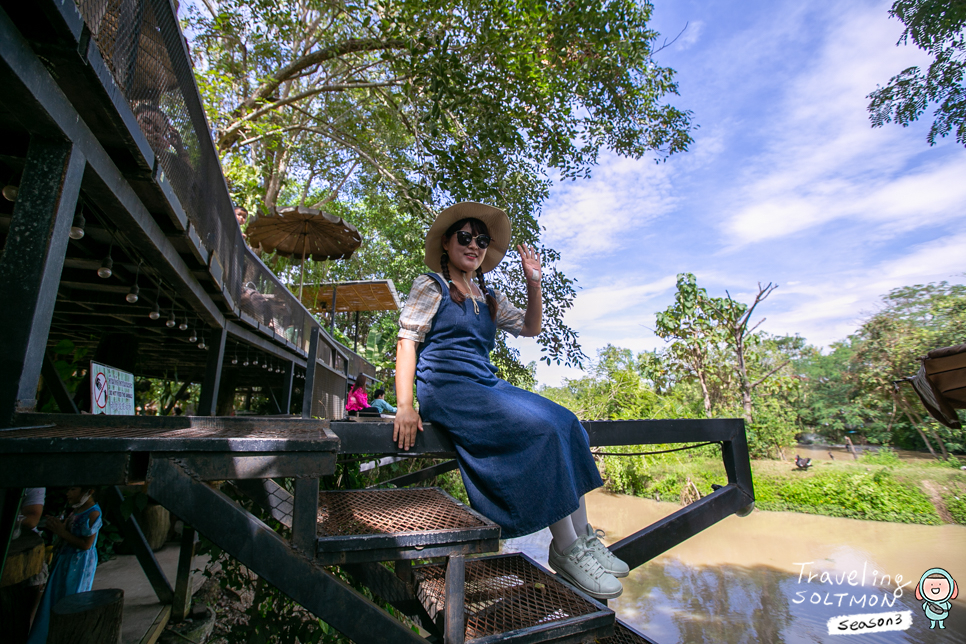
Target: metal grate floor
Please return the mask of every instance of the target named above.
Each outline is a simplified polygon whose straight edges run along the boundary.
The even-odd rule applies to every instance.
[[[581,596],[520,554],[467,559],[465,565],[465,600],[466,642],[494,636],[500,641],[508,641],[540,627],[556,626],[573,630],[575,622],[583,622],[588,635],[613,623],[613,613],[604,607]],[[413,567],[418,597],[432,617],[442,614],[445,606],[445,565],[432,565]]]
[[[654,644],[653,641],[636,632],[626,625],[618,620],[615,625],[615,630],[614,635],[596,640],[597,644]]]
[[[318,528],[318,536],[381,535],[404,532],[431,531],[483,527],[487,524],[467,508],[435,488],[418,488],[416,489],[340,491],[322,492],[320,496]]]

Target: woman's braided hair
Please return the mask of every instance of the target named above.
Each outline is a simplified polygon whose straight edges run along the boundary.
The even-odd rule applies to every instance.
[[[448,254],[444,251],[440,257],[441,271],[448,285],[450,297],[453,302],[461,305],[465,303],[466,295],[457,288],[450,275]],[[445,243],[468,222],[473,235],[485,234],[489,235],[488,229],[484,222],[474,218],[467,218],[456,222],[448,228],[443,238]],[[476,277],[481,293],[485,294],[486,301],[490,314],[491,320],[495,321],[498,308],[498,304],[495,298],[487,288],[485,282],[482,268],[477,268]]]

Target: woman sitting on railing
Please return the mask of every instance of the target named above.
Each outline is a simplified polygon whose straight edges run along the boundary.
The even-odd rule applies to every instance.
[[[541,257],[530,247],[518,246],[526,285],[528,304],[525,312],[514,307],[503,294],[486,286],[483,274],[496,268],[511,242],[510,222],[503,210],[477,203],[459,203],[439,213],[426,238],[425,263],[436,272],[416,279],[401,317],[395,377],[398,408],[394,425],[394,439],[402,450],[411,448],[424,418],[446,429],[454,443],[465,487],[473,508],[500,525],[503,539],[525,535],[549,526],[553,536],[549,556],[551,568],[592,596],[603,599],[620,596],[623,587],[616,577],[628,575],[628,567],[605,548],[587,519],[584,494],[602,485],[583,426],[572,412],[537,394],[517,388],[498,378],[488,355],[494,349],[496,329],[528,337],[539,335],[542,326]],[[415,379],[420,408],[417,414],[412,403]]]

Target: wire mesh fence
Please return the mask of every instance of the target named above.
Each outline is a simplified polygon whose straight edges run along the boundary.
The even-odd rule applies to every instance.
[[[256,321],[267,334],[276,334],[306,351],[310,329],[317,324],[301,304],[247,246],[238,225],[210,130],[196,86],[185,42],[169,0],[75,0],[99,51],[131,109],[163,172],[209,255],[211,265],[217,264],[224,287],[241,310]]]

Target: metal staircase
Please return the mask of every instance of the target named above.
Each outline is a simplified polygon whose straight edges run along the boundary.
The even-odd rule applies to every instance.
[[[647,638],[615,619],[613,612],[522,556],[486,556],[499,550],[499,528],[436,488],[404,489],[456,468],[452,460],[388,481],[398,489],[320,492],[320,478],[335,473],[337,456],[402,455],[393,443],[391,423],[320,422],[309,418],[323,388],[331,411],[344,391],[346,357],[323,346],[326,333],[252,254],[244,251],[173,6],[169,0],[83,0],[49,0],[0,0],[1,161],[22,171],[18,202],[2,219],[4,280],[0,285],[0,322],[8,336],[0,348],[0,536],[6,549],[24,487],[143,485],[149,495],[187,523],[177,584],[169,584],[133,521],[121,521],[161,602],[183,617],[190,603],[187,580],[195,529],[325,622],[360,644],[410,642],[648,642]],[[115,326],[139,335],[142,376],[165,377],[167,366],[177,365],[188,381],[202,384],[197,417],[157,417],[19,413],[33,410],[45,351],[60,338],[90,338]],[[592,446],[665,444],[708,441],[719,443],[729,482],[699,501],[611,546],[633,569],[730,514],[745,512],[754,500],[744,427],[740,419],[585,422]],[[186,342],[156,316],[117,303],[129,285],[105,285],[95,273],[106,251],[129,259],[114,266],[136,282],[142,259],[164,283],[165,310],[188,316],[210,336],[210,351]],[[281,388],[279,411],[291,411],[295,372],[304,376],[302,418],[215,418],[219,398],[242,383]],[[453,459],[456,452],[446,433],[427,424],[408,454]],[[250,350],[286,368],[273,385],[260,370],[226,367],[226,355]],[[418,633],[326,569],[335,565],[424,629]],[[162,116],[196,154],[178,156],[151,131]],[[278,531],[248,511],[214,483],[228,481],[282,526]],[[85,242],[65,241],[81,199],[99,224],[89,222]],[[62,412],[74,407],[54,368],[43,374]],[[143,95],[151,81],[163,81],[165,101],[145,105]],[[260,302],[278,302],[274,307],[256,307],[247,286],[258,275]],[[104,511],[119,505],[120,491],[112,488]],[[89,22],[107,15],[122,21],[98,26]],[[108,42],[120,26],[128,36]]]

